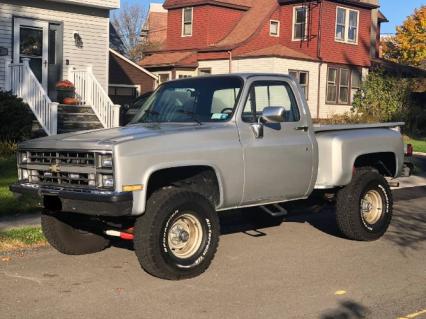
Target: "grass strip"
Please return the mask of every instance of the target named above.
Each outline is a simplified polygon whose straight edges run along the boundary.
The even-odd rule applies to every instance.
[[[19,228],[2,231],[0,231],[0,252],[5,252],[9,251],[18,250],[41,247],[46,245],[47,243],[45,238],[40,227],[25,227],[23,228]]]

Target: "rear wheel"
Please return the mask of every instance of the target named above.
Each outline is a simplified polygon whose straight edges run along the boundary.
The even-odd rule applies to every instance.
[[[42,213],[41,222],[42,230],[49,244],[61,253],[69,255],[80,255],[89,254],[101,251],[109,246],[110,241],[99,233],[92,232],[89,228],[94,230],[96,225],[91,225],[92,223],[88,217],[75,214],[61,213],[57,213],[47,210]]]
[[[217,250],[219,238],[219,220],[212,204],[205,197],[198,193],[178,188],[166,187],[154,193],[148,201],[146,213],[136,221],[134,232],[135,236],[134,243],[135,252],[143,269],[152,275],[163,279],[176,280],[191,278],[202,274],[209,266]]]
[[[337,198],[336,215],[337,224],[342,233],[350,239],[364,241],[369,241],[376,240],[383,236],[389,226],[392,216],[393,204],[392,193],[385,178],[373,169],[364,168],[356,171],[351,183],[338,192]]]

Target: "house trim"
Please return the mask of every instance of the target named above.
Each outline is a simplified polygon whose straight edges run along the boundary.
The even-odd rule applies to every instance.
[[[153,78],[153,79],[158,80],[158,78],[156,74],[150,72],[144,68],[140,66],[132,61],[128,59],[116,51],[110,48],[109,47],[109,52],[113,54],[119,58],[123,60],[131,65],[136,68]]]

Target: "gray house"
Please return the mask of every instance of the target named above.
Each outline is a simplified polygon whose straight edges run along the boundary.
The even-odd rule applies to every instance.
[[[118,125],[119,106],[115,105],[108,96],[109,50],[109,40],[110,10],[119,8],[120,0],[1,0],[0,5],[0,89],[11,91],[25,100],[30,106],[36,117],[47,134],[56,134],[58,130],[58,104],[54,102],[56,98],[55,84],[60,80],[67,79],[75,84],[77,96],[83,105],[88,108],[103,127],[112,127]]]

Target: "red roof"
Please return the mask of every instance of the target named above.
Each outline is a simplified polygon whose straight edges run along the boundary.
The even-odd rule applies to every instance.
[[[196,66],[197,63],[196,58],[196,53],[191,51],[182,52],[184,51],[180,51],[176,52],[162,53],[158,53],[145,57],[141,62],[140,60],[139,65],[147,67],[148,66]]]
[[[272,46],[253,51],[237,55],[237,57],[278,57],[296,59],[308,60],[315,61],[316,59],[310,56],[299,51],[294,50],[287,47],[283,45],[278,44],[273,46]]]
[[[247,9],[251,7],[255,0],[166,0],[163,6],[166,9],[170,9],[183,7],[187,6],[204,5],[209,4],[213,5],[228,6],[235,7],[243,9]]]

